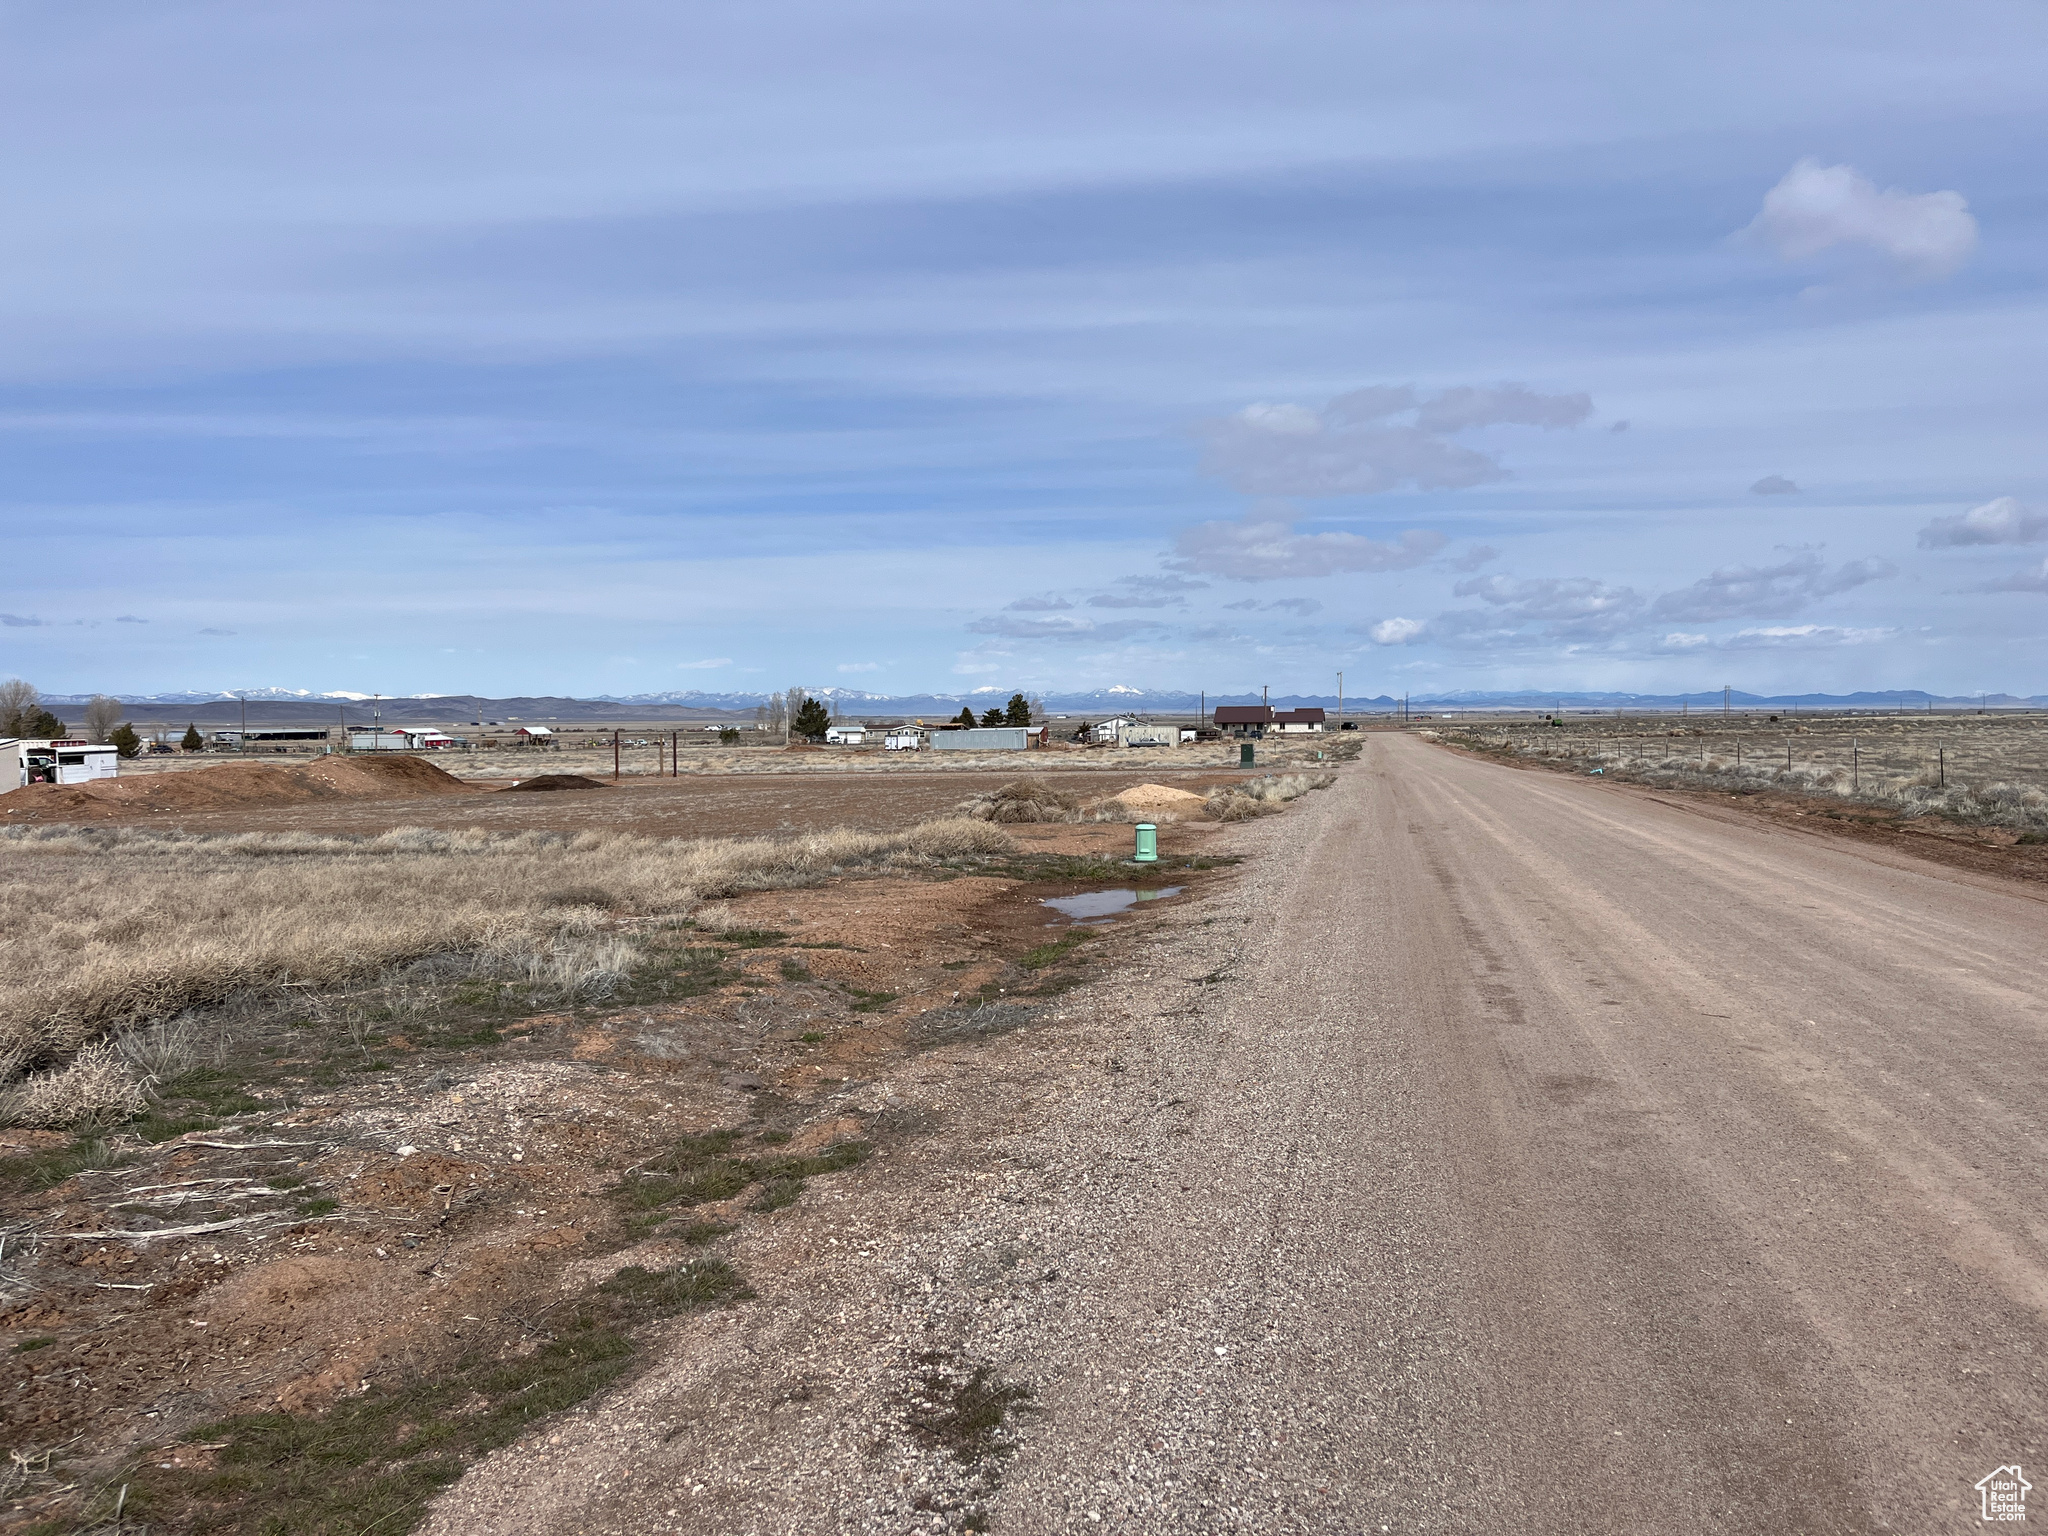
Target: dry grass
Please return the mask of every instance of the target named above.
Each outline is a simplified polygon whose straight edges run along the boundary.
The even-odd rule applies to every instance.
[[[1011,851],[1009,836],[983,821],[934,821],[892,834],[838,830],[790,839],[658,840],[610,834],[491,834],[405,829],[367,838],[282,834],[203,835],[130,829],[0,828],[0,1083],[29,1067],[50,1067],[119,1032],[122,1047],[93,1068],[137,1082],[154,1071],[146,1057],[175,1050],[168,1022],[190,1009],[255,994],[304,996],[358,982],[425,957],[442,955],[472,974],[519,979],[557,998],[600,998],[630,971],[636,951],[616,927],[622,918],[682,918],[703,901],[748,891],[806,884],[842,871],[911,867]],[[17,1092],[44,1095],[65,1093],[46,1072]]]
[[[1130,805],[1113,796],[1093,802],[1040,778],[1017,779],[963,803],[962,812],[969,817],[1001,824],[1107,822],[1135,823],[1178,820],[1180,815],[1170,809]],[[1217,787],[1207,792],[1199,813],[1203,819],[1232,822],[1279,812],[1288,801],[1334,782],[1334,775],[1326,773],[1277,774]]]
[[[1267,775],[1263,778],[1220,787],[1209,794],[1204,815],[1221,822],[1233,822],[1276,813],[1289,801],[1336,782],[1331,773]]]
[[[2032,718],[1900,716],[1780,720],[1571,720],[1562,728],[1513,724],[1464,724],[1430,735],[1483,751],[1534,758],[1643,783],[1715,789],[1738,793],[1773,790],[1893,808],[1907,818],[1934,814],[1969,823],[2008,827],[2026,833],[2048,829],[2048,721]]]

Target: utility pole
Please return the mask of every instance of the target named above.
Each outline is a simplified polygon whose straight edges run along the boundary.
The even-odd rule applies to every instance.
[[[1338,685],[1338,706],[1337,711],[1339,727],[1341,732],[1343,720],[1343,700],[1344,672],[1340,669],[1337,673]]]
[[[1206,729],[1207,722],[1206,717],[1206,692],[1205,688],[1200,691],[1200,699],[1198,725],[1202,728]]]
[[[238,690],[237,695],[240,705],[240,731],[238,737],[238,753],[246,754],[246,696]]]
[[[1732,685],[1724,685],[1724,716],[1730,713],[1730,709],[1732,693]]]

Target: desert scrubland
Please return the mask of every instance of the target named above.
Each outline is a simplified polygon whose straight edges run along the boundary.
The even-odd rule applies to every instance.
[[[636,1370],[660,1320],[734,1308],[789,1259],[774,1246],[810,1184],[905,1154],[933,1129],[868,1085],[933,1049],[968,1049],[1055,1016],[1069,995],[1114,972],[1127,926],[1071,927],[1040,900],[1113,884],[1167,897],[1228,873],[1232,832],[1331,782],[1327,773],[1232,773],[1191,789],[1096,773],[938,779],[942,813],[890,825],[721,838],[407,824],[435,810],[625,800],[655,787],[482,792],[404,767],[328,770],[314,762],[286,779],[248,762],[182,781],[169,799],[127,779],[90,806],[99,820],[0,825],[0,1329],[16,1346],[0,1362],[15,1468],[6,1490],[17,1521],[148,1520],[158,1530],[404,1531],[426,1516],[428,1497],[478,1459]],[[364,830],[186,831],[180,816],[257,815],[269,793],[279,819],[358,814]],[[933,1456],[971,1483],[1008,1431],[1000,1414],[974,1431],[933,1430]],[[936,1425],[988,1387],[967,1360],[927,1367]],[[838,765],[775,777],[776,794],[859,794]],[[1126,864],[1135,820],[1161,826],[1160,863]],[[22,800],[54,808],[67,791],[47,787]]]
[[[1821,717],[1768,719],[1703,715],[1686,719],[1565,717],[1558,728],[1526,721],[1446,723],[1427,733],[1452,744],[1528,761],[1647,783],[1754,794],[1770,791],[1890,809],[1902,818],[1938,817],[2030,835],[2048,830],[2048,717],[1974,716]]]

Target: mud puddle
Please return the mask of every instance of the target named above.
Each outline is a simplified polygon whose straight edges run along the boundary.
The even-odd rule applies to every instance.
[[[1073,923],[1083,924],[1104,922],[1138,903],[1174,896],[1183,891],[1184,886],[1172,886],[1156,890],[1110,889],[1042,899],[1041,905],[1056,910]]]

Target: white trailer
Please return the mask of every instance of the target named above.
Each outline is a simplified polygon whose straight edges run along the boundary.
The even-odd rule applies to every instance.
[[[0,739],[0,763],[11,763],[16,771],[15,783],[8,788],[23,787],[33,783],[76,784],[117,776],[118,750],[110,744],[96,744],[70,739]]]

